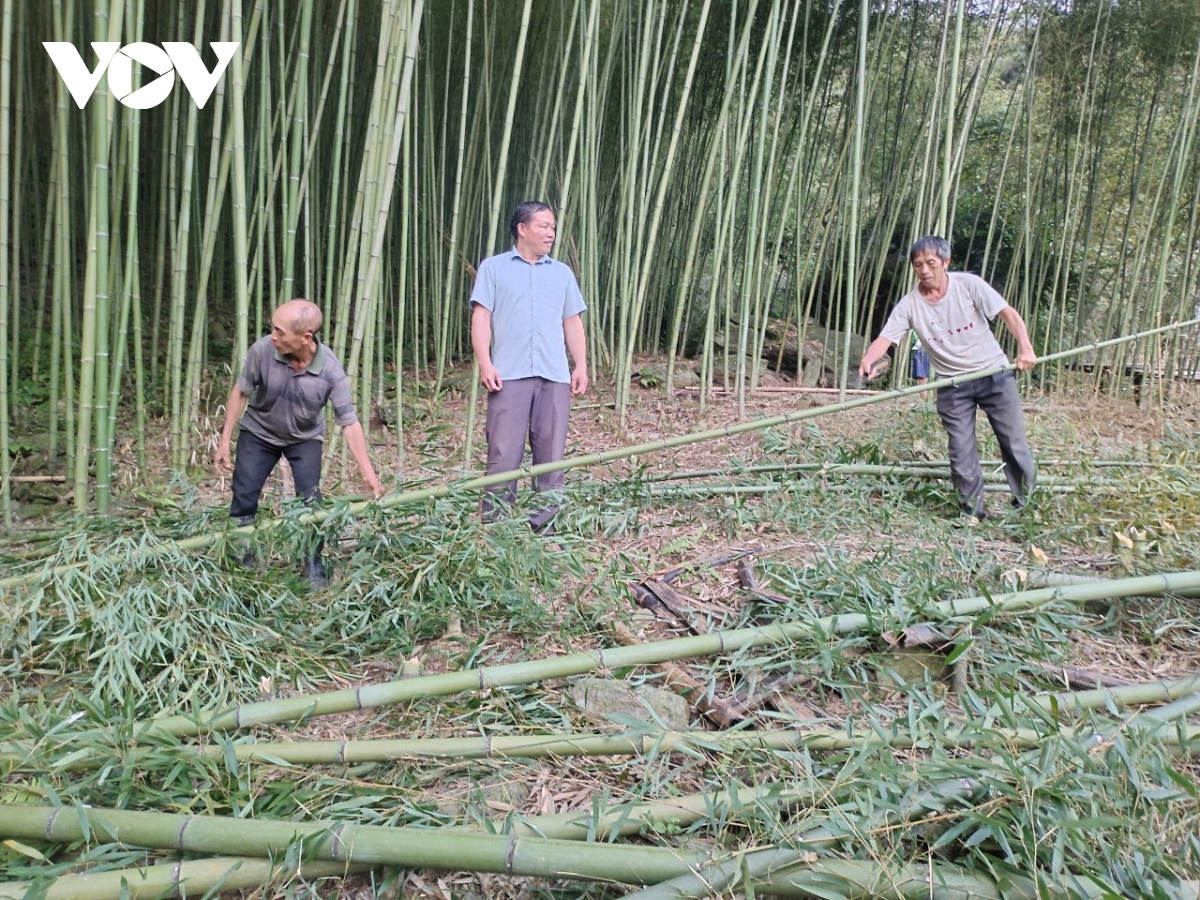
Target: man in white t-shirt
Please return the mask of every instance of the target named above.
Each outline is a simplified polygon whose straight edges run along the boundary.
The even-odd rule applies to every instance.
[[[909,259],[919,284],[899,301],[881,332],[864,353],[858,372],[870,380],[876,362],[911,330],[916,333],[940,378],[950,378],[1008,364],[1008,359],[991,331],[990,320],[999,317],[1019,344],[1014,366],[1024,372],[1038,362],[1022,318],[986,281],[970,273],[947,272],[951,248],[945,237],[925,236],[912,245]],[[947,432],[951,473],[964,516],[986,517],[982,475],[975,430],[976,408],[984,410],[998,441],[1014,505],[1023,506],[1034,485],[1035,473],[1014,373],[1010,370],[987,377],[937,389],[937,409]]]

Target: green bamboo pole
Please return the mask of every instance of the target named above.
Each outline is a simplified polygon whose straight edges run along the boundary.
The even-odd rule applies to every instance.
[[[9,233],[11,209],[10,188],[11,164],[11,133],[10,110],[12,83],[12,50],[13,0],[4,0],[0,30],[0,508],[6,528],[12,526],[12,505],[10,479],[9,392],[9,318],[10,296],[9,267]]]
[[[997,745],[1026,749],[1042,746],[1050,736],[1072,737],[1097,733],[1068,723],[1055,728],[997,726],[982,723],[960,726],[932,735],[895,727],[849,728],[821,727],[767,731],[745,729],[723,732],[653,731],[610,734],[549,735],[288,742],[239,743],[228,747],[185,747],[176,752],[181,756],[197,756],[219,761],[227,758],[273,766],[357,765],[367,763],[431,760],[562,759],[577,757],[646,757],[679,752],[742,753],[748,750],[827,752],[852,749],[919,749],[933,742],[944,748],[975,748]],[[1187,705],[1165,711],[1169,720],[1195,711],[1195,691],[1200,688],[1200,679],[1194,678],[1174,682],[1058,695],[1019,698],[1031,706],[1060,716],[1114,704],[1121,708],[1162,702],[1176,697]],[[1184,754],[1200,755],[1200,726],[1184,726],[1178,729],[1161,730],[1154,739],[1163,746]],[[0,745],[0,758],[20,769],[41,769],[42,764],[31,758],[27,746]],[[54,767],[66,771],[87,770],[108,762],[97,752]],[[123,757],[127,764],[138,768],[161,759],[161,750],[128,751]],[[1119,728],[1133,727],[1132,720]]]
[[[113,871],[93,872],[59,876],[46,884],[29,881],[0,882],[0,900],[21,900],[35,895],[43,900],[156,900],[169,896],[212,896],[215,892],[252,891],[270,885],[344,876],[351,873],[365,871],[367,867],[351,865],[342,862],[306,860],[298,865],[270,860],[230,856],[143,866]]]
[[[844,401],[851,365],[850,358],[851,338],[855,329],[859,271],[858,256],[861,240],[859,232],[859,216],[861,197],[861,177],[863,161],[863,133],[866,126],[865,109],[868,77],[867,64],[868,31],[870,20],[870,0],[861,0],[858,27],[858,61],[855,94],[855,108],[853,128],[853,144],[850,185],[850,207],[848,231],[845,300],[845,314],[842,325],[844,331],[841,364],[838,375],[839,399]]]
[[[521,82],[532,4],[532,0],[524,0],[511,78],[509,85],[509,95],[493,188],[493,192],[488,219],[488,234],[484,246],[484,257],[495,255],[497,235],[501,214],[500,210],[506,188],[508,157],[519,90]],[[464,466],[470,467],[473,461],[475,421],[479,395],[478,361],[474,360],[472,368],[471,384],[464,447]]]
[[[450,321],[462,321],[462,308],[456,293],[461,266],[459,262],[460,222],[463,200],[463,179],[469,105],[471,97],[471,67],[475,1],[467,0],[462,80],[458,98],[460,110],[450,227],[443,284],[444,288],[440,321],[440,335],[434,391],[440,391],[445,370]],[[401,415],[399,396],[397,402],[397,419]]]
[[[406,491],[379,499],[350,505],[349,512],[361,511],[374,502],[385,509],[498,484],[516,477],[523,477],[587,466],[760,430],[833,413],[880,403],[974,380],[1014,369],[1012,363],[973,373],[878,393],[874,395],[771,417],[767,417],[592,454],[582,455],[507,472],[467,479],[452,484]],[[262,525],[241,527],[185,539],[157,548],[148,548],[144,557],[145,561],[170,550],[189,551],[209,546],[226,536],[253,534],[256,529],[269,529],[281,520],[271,520]],[[1060,352],[1043,358],[1042,362],[1071,357],[1103,347],[1116,345],[1200,323],[1199,318],[1165,326],[1145,332]],[[64,565],[0,579],[0,591],[22,585],[35,583],[73,569],[76,565]],[[302,524],[323,522],[330,516],[330,511],[319,510],[296,519]]]
[[[294,822],[185,815],[97,808],[56,808],[0,804],[0,835],[12,839],[72,843],[91,839],[166,850],[227,855],[282,856],[298,839],[304,839],[308,858],[353,863],[547,877],[562,877],[629,884],[651,884],[679,875],[708,860],[708,853],[619,844],[595,844],[520,836],[465,833],[445,834],[439,829],[356,825],[351,823]]]
[[[819,826],[805,830],[793,840],[804,849],[768,848],[734,856],[702,869],[627,895],[638,900],[683,900],[687,898],[701,898],[723,893],[738,883],[754,885],[775,879],[791,867],[811,859],[815,850],[827,848],[843,840],[844,836],[828,826]],[[829,811],[830,818],[857,820],[854,825],[855,830],[867,833],[908,823],[919,816],[944,815],[983,791],[983,785],[972,779],[961,778],[937,784],[903,800],[897,810],[884,809],[865,815],[859,806]]]
[[[29,142],[28,129],[18,127],[10,137],[11,170],[10,179],[10,231],[8,239],[11,247],[10,273],[21,273],[33,267],[22,258],[22,227],[26,218],[32,218],[24,206],[28,180],[25,174],[25,148]],[[8,351],[9,372],[8,390],[13,393],[21,380],[22,358],[21,346],[25,333],[40,334],[41,321],[31,332],[22,324],[22,304],[9,299],[11,321],[8,326],[11,345]],[[11,130],[13,122],[25,122],[27,95],[32,99],[32,94],[22,82],[29,82],[28,66],[18,67],[11,119],[5,123]],[[17,35],[27,34],[27,7],[22,5],[17,8],[13,27]],[[37,304],[37,317],[40,321],[43,308],[40,298],[44,295],[44,290],[39,290]],[[8,402],[11,410],[18,402],[14,392]],[[38,340],[31,341],[35,359]],[[43,240],[49,239],[49,231],[43,228]],[[39,279],[44,289],[45,279],[44,270]],[[44,266],[48,260],[44,254],[41,259]],[[22,294],[28,295],[31,291],[28,287]],[[40,95],[36,102],[40,105],[43,101]],[[37,233],[31,226],[28,233]],[[33,282],[31,275],[27,275],[28,282]],[[0,486],[0,497],[4,489]]]
[[[233,171],[232,209],[234,248],[233,268],[234,300],[233,354],[231,369],[233,373],[240,372],[248,347],[250,294],[249,275],[248,197],[246,156],[245,109],[246,82],[243,61],[248,49],[243,22],[242,0],[232,0],[230,11],[231,40],[239,43],[239,52],[235,52],[230,62],[231,94],[231,114]]]
[[[147,720],[135,725],[134,734],[162,733],[183,736],[285,722],[488,688],[531,683],[627,665],[646,665],[694,656],[722,654],[746,648],[791,642],[816,635],[856,632],[879,627],[879,618],[862,614],[847,614],[798,623],[783,623],[625,647],[598,649],[583,653],[421,677],[319,694],[246,704],[230,709]],[[1121,579],[1097,584],[1083,584],[998,595],[970,597],[930,604],[921,610],[922,616],[934,620],[963,618],[987,611],[1013,613],[1057,602],[1079,603],[1121,596],[1150,596],[1200,587],[1200,571]]]
[[[110,450],[116,435],[117,419],[128,340],[129,319],[133,316],[139,270],[138,223],[140,165],[129,165],[127,171],[129,201],[126,209],[124,277],[120,293],[121,301],[118,325],[115,332],[118,341],[113,361],[107,401],[105,433]],[[139,159],[141,111],[132,108],[124,135],[126,159]],[[130,20],[126,23],[129,42],[142,41],[144,22],[144,0],[130,4]],[[106,495],[111,491],[111,463],[107,468],[97,467],[97,496]],[[138,384],[138,402],[135,415],[144,420],[141,389]],[[136,341],[140,336],[140,328],[135,318],[135,353],[140,351]],[[139,73],[134,73],[132,86],[135,90],[139,85]],[[144,448],[139,444],[139,453],[144,455]]]
[[[69,171],[68,126],[70,111],[67,88],[60,80],[57,89],[54,156],[56,173],[54,259],[52,291],[51,295],[52,321],[49,400],[51,411],[49,427],[48,453],[52,461],[57,459],[59,424],[58,412],[60,396],[65,398],[65,415],[66,471],[73,472],[73,421],[71,387],[72,382],[70,344],[71,281],[69,277],[69,261],[72,257],[69,249],[71,216]],[[64,11],[56,4],[53,9],[55,39],[66,40],[72,31],[73,6]]]
[[[727,467],[678,471],[662,474],[649,474],[641,480],[649,483],[721,476],[733,477],[742,475],[820,471],[830,466],[851,465],[819,461],[794,463],[772,463],[749,465],[735,465]],[[1140,469],[1178,469],[1188,477],[1194,477],[1195,466],[1170,463],[1158,463],[1141,460],[1089,460],[1037,459],[1039,471],[1051,468]],[[927,470],[930,475],[938,475],[949,472],[949,460],[897,460],[889,466],[880,466],[879,469],[893,469],[897,475],[911,470],[922,471]],[[981,464],[985,469],[1002,466],[1003,461],[999,459],[981,459]],[[1088,483],[1094,483],[1096,476],[1092,476]],[[1122,475],[1122,482],[1130,476]]]
[[[712,851],[692,851],[612,843],[583,843],[520,836],[444,833],[440,830],[357,825],[350,823],[306,823],[132,811],[91,807],[47,807],[0,804],[0,834],[11,839],[65,843],[95,840],[184,852],[277,856],[303,838],[308,858],[354,864],[440,869],[638,885],[657,884],[695,871],[709,862]],[[1046,895],[1030,881],[1009,876],[1004,893],[990,878],[945,864],[886,866],[878,863],[847,860],[825,860],[788,872],[779,882],[764,880],[763,889],[782,896],[813,896],[813,890],[827,890],[831,881],[858,889],[841,897],[928,897],[931,884],[939,886],[938,897],[1036,898]]]
[[[424,4],[423,0],[414,0],[407,25],[407,39],[393,122],[389,156],[382,161],[383,185],[377,203],[365,271],[355,324],[354,339],[346,371],[353,379],[357,373],[360,349],[367,323],[373,317],[380,279],[384,243],[396,176],[408,114],[411,92],[410,88],[414,73]]]
[[[640,270],[633,299],[631,320],[639,331],[647,296],[650,275],[655,266],[655,250],[659,235],[667,193],[673,175],[686,113],[712,1],[704,0],[687,69],[681,91],[668,149],[662,168],[647,237],[639,246],[644,246],[643,252],[639,254]],[[617,371],[618,389],[618,407],[623,411],[625,402],[620,397],[627,397],[632,371],[635,346],[631,336],[625,349],[625,354]]]
[[[108,377],[109,259],[110,210],[109,197],[110,142],[115,102],[108,89],[106,80],[102,79],[98,84],[89,109],[91,121],[90,197],[88,207],[88,236],[83,298],[77,428],[73,480],[75,510],[80,513],[88,512],[90,495],[89,466],[94,448],[97,471],[97,508],[102,513],[107,512],[108,492],[100,487],[109,461],[105,437]],[[93,17],[95,21],[94,35],[105,35],[105,41],[119,41],[124,3],[112,0],[113,12],[108,11],[109,0],[95,0]]]
[[[477,737],[349,740],[333,741],[270,741],[181,748],[182,753],[220,760],[230,755],[240,761],[254,761],[272,765],[355,765],[363,763],[429,759],[518,759],[617,756],[642,756],[702,748],[720,752],[735,752],[749,748],[780,750],[804,749],[821,752],[864,747],[914,747],[930,740],[928,735],[915,734],[894,723],[891,728],[814,727],[765,731],[746,729],[718,732],[633,731],[619,734],[482,735]],[[1018,696],[1007,702],[1017,714],[1031,710],[1057,721],[1095,709],[1124,708],[1189,700],[1200,690],[1200,675],[1186,678],[1102,689]],[[957,747],[1001,742],[1018,747],[1039,746],[1054,729],[999,726],[983,720],[951,729],[935,738],[942,746]],[[1161,733],[1161,743],[1191,753],[1200,752],[1200,727]],[[0,744],[0,758],[23,768],[38,767],[29,744]],[[135,749],[126,756],[130,764],[140,766],[161,752],[157,749]],[[101,755],[77,758],[63,769],[88,769],[105,763]],[[1142,715],[1164,721],[1190,713],[1165,707]],[[1077,733],[1075,725],[1063,724],[1056,731],[1065,737]],[[1125,728],[1137,720],[1130,720],[1117,728]]]
[[[109,384],[112,372],[111,359],[112,277],[110,273],[113,242],[110,233],[119,218],[109,204],[111,173],[114,164],[112,138],[116,115],[116,101],[109,95],[106,78],[103,89],[98,88],[91,104],[93,140],[104,149],[92,148],[94,162],[91,223],[95,229],[95,279],[89,282],[95,290],[94,392],[85,399],[82,387],[85,376],[81,376],[81,429],[86,415],[93,416],[94,432],[95,499],[97,513],[107,515],[110,500],[113,436],[108,427]],[[111,0],[111,10],[105,10],[106,0],[95,0],[97,34],[107,28],[108,40],[113,41],[120,38],[125,5],[123,0]],[[86,454],[81,452],[76,458],[75,509],[85,513],[88,505]],[[85,285],[85,307],[89,295]],[[85,323],[85,342],[89,326]],[[80,459],[84,459],[82,478]],[[79,495],[82,480],[83,498]]]
[[[186,112],[186,128],[183,151],[182,169],[178,181],[178,190],[173,192],[178,204],[177,221],[173,236],[168,337],[167,397],[169,401],[171,465],[181,470],[186,464],[186,448],[190,435],[186,432],[184,390],[186,310],[189,259],[192,248],[191,225],[194,203],[193,187],[198,126],[198,108],[188,101],[184,105]],[[197,40],[199,44],[207,0],[200,0],[195,11]],[[179,92],[174,92],[175,129],[178,130]],[[176,168],[171,165],[172,176]]]
[[[303,141],[308,122],[308,76],[314,0],[303,0],[300,10],[299,44],[291,82],[294,96],[291,106],[291,123],[289,127],[288,176],[283,192],[284,245],[281,296],[287,298],[297,295],[295,284],[295,263],[297,228],[300,216],[300,207],[305,201],[300,186],[300,169],[303,162]],[[305,285],[306,291],[312,286]]]
[[[1026,585],[1033,588],[1052,587],[1062,585],[1093,583],[1099,583],[1109,580],[1105,578],[1091,575],[1080,575],[1064,573],[1035,571],[1030,571],[1026,578]],[[1189,598],[1200,597],[1200,592],[1185,590],[1176,595]]]

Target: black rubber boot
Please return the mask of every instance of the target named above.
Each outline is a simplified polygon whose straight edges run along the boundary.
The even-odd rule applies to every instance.
[[[259,567],[256,554],[250,538],[237,541],[235,553],[235,563],[243,569],[255,570]],[[252,516],[243,516],[234,520],[235,525],[239,527],[254,525],[256,519]]]
[[[323,542],[319,542],[306,564],[305,573],[311,586],[315,589],[322,589],[328,587],[330,583],[328,572],[322,557]]]

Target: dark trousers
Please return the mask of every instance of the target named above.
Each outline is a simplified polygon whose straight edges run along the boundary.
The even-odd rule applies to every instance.
[[[282,456],[287,459],[291,467],[297,496],[313,502],[320,501],[319,483],[321,472],[323,441],[314,439],[282,447],[267,442],[243,428],[240,432],[237,442],[232,483],[232,497],[230,516],[242,524],[251,524],[257,512],[261,493],[266,480]]]
[[[1018,506],[1024,503],[1035,482],[1035,468],[1026,435],[1020,399],[1014,374],[1010,371],[956,385],[942,388],[937,391],[937,409],[948,435],[948,447],[952,478],[964,513],[979,515],[984,512],[984,486],[976,436],[976,408],[984,411],[997,438],[1009,487]]]
[[[489,394],[486,421],[488,448],[486,473],[491,474],[518,469],[522,463],[527,439],[532,453],[533,464],[558,461],[564,458],[570,407],[570,385],[533,377],[504,381],[501,390]],[[498,517],[497,505],[512,505],[515,500],[516,480],[486,488],[482,503],[484,520],[493,521]],[[534,510],[530,516],[531,527],[538,532],[549,531],[551,522],[559,509],[555,503]],[[558,471],[534,477],[534,489],[540,491],[560,491],[565,482],[564,472]]]

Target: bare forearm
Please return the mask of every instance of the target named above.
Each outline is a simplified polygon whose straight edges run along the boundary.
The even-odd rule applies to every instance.
[[[893,345],[893,342],[887,338],[881,336],[875,339],[868,347],[863,357],[863,361],[873,363],[883,357]]]
[[[586,339],[581,317],[577,315],[564,320],[563,327],[566,344],[572,360],[576,367],[587,368],[586,351]]]
[[[361,423],[356,422],[343,427],[343,433],[347,446],[355,460],[364,481],[373,488],[379,482],[371,461],[366,443],[365,436]]]
[[[245,410],[248,400],[248,396],[242,392],[239,386],[235,383],[227,399],[225,418],[221,434],[222,441],[227,441],[231,439],[234,428]]]
[[[492,333],[490,311],[478,305],[474,305],[472,312],[470,332],[472,348],[481,367],[491,364],[490,352]]]
[[[1013,307],[1008,307],[1000,312],[999,316],[1020,347],[1032,350],[1032,346],[1026,325],[1018,312]]]

